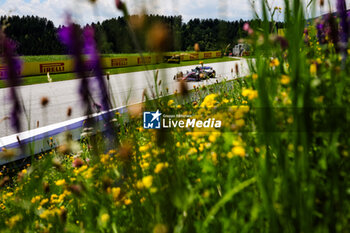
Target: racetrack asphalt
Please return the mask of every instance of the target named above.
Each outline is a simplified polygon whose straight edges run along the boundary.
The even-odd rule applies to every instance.
[[[23,100],[23,105],[26,113],[21,115],[22,128],[21,132],[79,117],[84,116],[84,112],[78,90],[80,83],[79,79],[24,86],[17,87],[17,90]],[[154,92],[155,87],[154,77],[156,70],[143,71],[130,73],[110,75],[109,79],[106,83],[111,91],[114,100],[112,100],[114,107],[118,107],[142,102],[142,96],[145,89],[149,93]],[[248,74],[249,72],[247,61],[242,59],[233,61],[213,63],[204,66],[211,66],[216,70],[217,78],[198,82],[187,82],[188,89],[192,89],[200,85],[209,85],[215,83],[217,79],[220,83],[224,79],[230,80],[237,77],[236,70],[236,64],[238,65],[240,77]],[[8,97],[9,93],[9,88],[1,88],[0,93],[0,138],[17,133],[11,127],[8,117],[12,108],[12,104]],[[195,65],[171,68],[159,69],[158,80],[162,79],[161,89],[165,90],[167,87],[169,95],[179,89],[179,83],[172,79],[177,72],[193,69]],[[92,89],[92,96],[95,102],[99,104],[100,98],[100,94],[98,90],[98,86],[94,78],[89,78],[89,82]],[[47,98],[49,102],[44,108],[41,103],[43,97]],[[67,109],[72,108],[71,116],[67,117]]]

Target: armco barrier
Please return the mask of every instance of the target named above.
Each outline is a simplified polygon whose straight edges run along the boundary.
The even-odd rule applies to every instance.
[[[79,140],[83,131],[85,122],[87,118],[86,116],[46,126],[28,131],[23,132],[15,135],[11,135],[0,138],[0,152],[6,148],[6,150],[15,150],[18,155],[14,157],[5,159],[0,155],[0,166],[5,164],[26,158],[52,149],[60,145],[61,145],[60,139],[65,138],[67,131],[71,136],[72,140]],[[123,106],[112,110],[99,113],[96,113],[91,116],[96,123],[96,130],[104,130],[104,120],[106,114],[114,114],[117,112],[123,114],[127,112],[127,107]]]
[[[146,65],[157,64],[163,62],[165,56],[170,56],[179,55],[181,60],[181,61],[200,60],[204,59],[217,58],[222,56],[221,51],[209,51],[207,52],[168,52],[161,55],[157,54],[146,55],[142,57],[138,55],[131,55],[123,57],[103,57],[101,62],[103,68],[113,68],[133,66]],[[41,75],[46,75],[48,72],[52,74],[57,73],[62,73],[73,72],[74,68],[74,64],[73,60],[59,60],[61,61],[43,62],[27,62],[23,63],[21,74],[22,76]],[[0,78],[5,77],[5,67],[0,64]]]

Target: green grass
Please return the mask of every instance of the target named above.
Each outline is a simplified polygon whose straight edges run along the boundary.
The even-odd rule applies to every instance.
[[[34,56],[23,56],[19,57],[25,62],[39,62],[52,61],[67,60],[71,58],[70,56],[66,55],[38,55]],[[135,53],[126,53],[124,54],[103,54],[100,56],[105,57],[117,57],[132,56],[136,56],[139,54]],[[174,51],[178,53],[189,52],[195,52],[193,51]],[[143,55],[150,55],[155,53],[145,52],[147,53],[143,53]]]
[[[20,59],[24,62],[40,62],[51,61],[66,60],[70,59],[70,56],[66,55],[41,55],[37,56],[21,56]]]
[[[164,63],[145,66],[141,66],[125,67],[109,69],[105,69],[105,72],[109,72],[111,74],[117,74],[133,72],[149,70],[158,69],[169,68],[183,66],[195,65],[199,64],[199,60],[194,61],[185,61],[178,64],[172,64]],[[39,76],[33,76],[23,77],[22,81],[22,85],[28,85],[44,83],[48,82],[46,75],[41,75]],[[53,82],[69,80],[74,79],[75,75],[72,73],[64,73],[60,74],[51,74],[50,76]],[[231,58],[225,57],[220,58],[216,58],[203,60],[206,64],[211,63],[222,62],[232,61],[236,60]],[[4,82],[0,79],[0,88],[4,88],[6,87]],[[59,55],[53,55],[58,58]]]

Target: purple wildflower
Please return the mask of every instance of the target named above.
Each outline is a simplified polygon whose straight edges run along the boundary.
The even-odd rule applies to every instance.
[[[124,3],[120,0],[116,0],[115,3],[116,3],[116,7],[120,10],[122,10],[123,6]]]
[[[9,39],[5,37],[5,35],[0,32],[0,43],[2,48],[3,54],[3,58],[5,65],[5,80],[7,84],[10,88],[10,98],[13,104],[13,106],[10,114],[11,126],[19,133],[21,129],[20,114],[22,113],[22,110],[19,98],[15,88],[20,85],[21,81],[20,75],[21,71],[21,62],[16,56],[16,44]]]
[[[85,27],[83,35],[84,33],[85,44],[84,48],[88,58],[87,64],[88,64],[90,70],[94,72],[99,88],[101,95],[101,105],[95,104],[96,108],[101,109],[107,111],[111,108],[111,104],[109,95],[103,74],[101,65],[100,56],[97,49],[96,43],[94,37],[94,29],[91,27]],[[112,112],[104,114],[104,118],[106,129],[105,133],[108,139],[112,140],[115,136],[115,129],[113,123],[111,122],[112,116]]]
[[[339,52],[339,48],[338,44],[339,38],[338,23],[337,25],[336,18],[331,14],[327,14],[325,17],[325,31],[327,35],[330,39],[331,41],[334,45],[337,52]]]
[[[276,38],[276,42],[279,43],[282,49],[282,50],[286,50],[289,46],[289,44],[286,38],[281,36],[277,36]]]
[[[20,116],[22,112],[22,111],[19,99],[16,91],[14,87],[13,86],[10,90],[10,97],[12,101],[13,105],[12,108],[10,115],[11,127],[15,129],[18,132],[22,131],[21,130],[21,125]]]
[[[80,27],[72,22],[69,16],[67,18],[68,26],[60,29],[58,33],[61,42],[67,46],[69,52],[74,59],[75,64],[74,65],[75,71],[78,77],[81,81],[79,89],[79,94],[81,95],[82,101],[86,108],[86,114],[89,115],[92,113],[91,104],[91,94],[89,88],[89,84],[86,73],[86,68],[83,57],[83,50],[84,42],[82,34]]]
[[[323,22],[319,22],[316,27],[317,29],[317,37],[320,44],[324,44],[325,43],[324,30],[324,24]]]
[[[115,4],[117,9],[123,12],[124,17],[129,17],[129,14],[125,3],[121,0],[115,0]]]
[[[341,37],[340,38],[341,42],[347,44],[349,35],[349,30],[348,17],[346,8],[346,4],[345,0],[337,0],[337,9],[340,20],[341,33]]]
[[[309,42],[309,32],[307,28],[304,28],[304,43],[308,44]]]
[[[84,48],[86,53],[88,56],[88,61],[89,67],[87,68],[92,69],[95,74],[99,87],[102,96],[101,98],[102,110],[109,110],[111,106],[109,97],[105,81],[103,77],[102,66],[101,68],[100,57],[98,51],[96,47],[96,43],[94,37],[94,29],[91,27],[85,27],[83,35],[84,33],[85,44]]]
[[[347,49],[349,34],[349,27],[348,16],[346,8],[346,4],[345,0],[337,0],[337,9],[340,20],[340,26],[341,30],[340,35],[340,51],[341,49],[343,67],[345,66],[345,62],[347,55]]]

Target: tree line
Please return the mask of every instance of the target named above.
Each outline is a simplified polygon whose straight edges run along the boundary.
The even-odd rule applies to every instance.
[[[153,40],[157,41],[158,35],[167,37],[161,39],[165,43],[162,49],[168,51],[182,51],[193,50],[195,43],[198,43],[200,50],[205,51],[216,50],[220,50],[224,51],[227,46],[231,47],[235,45],[239,39],[247,36],[247,33],[243,30],[243,26],[246,22],[256,26],[260,25],[261,21],[257,20],[243,21],[245,20],[233,21],[227,21],[216,19],[193,19],[185,23],[180,16],[140,15],[133,15],[127,23],[123,17],[114,18],[80,27],[92,26],[95,30],[95,35],[99,50],[103,53],[133,53],[138,51],[134,44],[135,38],[138,42],[138,48],[145,52],[151,51],[150,44]],[[57,32],[62,26],[55,27],[52,21],[35,16],[14,16],[8,17],[0,16],[0,23],[4,26],[6,35],[17,42],[17,50],[20,55],[36,55],[67,54],[65,47],[58,41]],[[163,25],[158,28],[157,25]],[[165,33],[160,30],[166,30]]]

